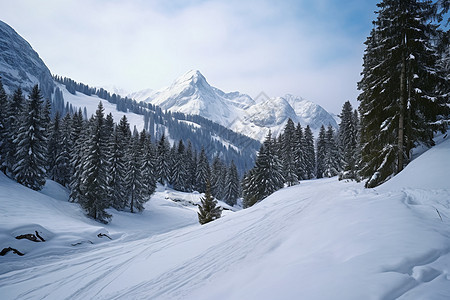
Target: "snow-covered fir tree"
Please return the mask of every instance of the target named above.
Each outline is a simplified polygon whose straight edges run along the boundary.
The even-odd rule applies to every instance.
[[[155,154],[156,150],[154,146],[151,142],[151,139],[149,133],[148,135],[144,129],[141,133],[140,138],[141,147],[143,152],[142,155],[142,173],[144,188],[143,194],[145,199],[149,199],[151,195],[155,192],[156,188],[156,178],[155,169],[156,161]]]
[[[131,133],[128,122],[124,115],[119,125],[114,129],[109,143],[111,151],[110,166],[109,172],[110,176],[109,187],[110,185],[110,195],[109,195],[111,206],[118,210],[124,210],[127,204],[127,192],[125,178],[126,180],[127,168],[127,159],[126,155],[128,152],[130,141],[129,137]]]
[[[17,160],[16,152],[16,144],[13,142],[16,138],[22,121],[21,119],[24,115],[25,103],[25,99],[22,92],[21,88],[19,86],[14,92],[12,99],[8,102],[7,111],[8,116],[7,123],[6,139],[1,147],[1,151],[0,155],[4,156],[4,168],[7,173],[10,174],[12,173],[12,169]]]
[[[353,111],[353,108],[349,100],[343,104],[341,115],[340,113],[340,119],[338,141],[339,147],[343,161],[343,170],[338,178],[342,179],[358,179],[357,173],[358,169],[359,146],[358,143],[358,119],[357,110]]]
[[[143,157],[139,139],[139,135],[135,132],[132,137],[131,144],[129,150],[126,180],[126,184],[128,195],[128,205],[132,214],[136,210],[141,211],[145,208],[143,205],[148,199],[142,171],[143,161]]]
[[[16,146],[16,152],[17,159],[13,169],[14,178],[20,183],[35,190],[40,190],[45,183],[46,147],[47,139],[46,141],[45,130],[46,124],[44,124],[43,115],[44,108],[40,91],[38,85],[35,85],[31,92],[25,113],[22,117],[20,127],[14,142]]]
[[[300,123],[298,123],[295,131],[294,146],[294,160],[295,170],[298,180],[303,180],[308,179],[307,173],[306,170],[306,162],[305,164],[306,156],[304,147],[305,145],[303,131],[302,127],[301,127]]]
[[[297,170],[295,162],[296,146],[299,146],[296,142],[296,133],[295,126],[292,120],[289,118],[284,129],[283,133],[280,137],[280,144],[280,155],[282,162],[284,179],[287,186],[292,186],[299,183],[298,182]]]
[[[335,137],[335,133],[333,127],[329,125],[326,132],[326,153],[324,163],[324,168],[323,177],[332,177],[337,176],[341,169],[341,159],[337,144]]]
[[[360,102],[362,158],[361,174],[368,179],[366,183],[367,188],[377,186],[402,170],[409,161],[411,149],[419,143],[429,146],[433,144],[433,128],[432,123],[436,121],[439,113],[445,106],[445,100],[438,100],[445,96],[437,86],[445,83],[445,77],[437,64],[439,56],[431,39],[436,33],[436,26],[430,20],[437,16],[431,1],[406,0],[408,1],[385,0],[378,4],[377,19],[374,23],[374,27],[366,42],[366,49],[364,57],[363,79],[357,84],[361,92],[358,98]]]
[[[7,109],[8,105],[8,98],[3,86],[2,82],[0,77],[0,170],[6,173],[7,167],[7,158],[9,151],[7,151],[9,135],[7,130],[8,126],[8,113]]]
[[[188,141],[184,157],[184,160],[186,164],[187,179],[186,182],[186,189],[187,193],[192,191],[194,187],[196,168],[196,162],[194,159],[195,156],[193,150],[191,141]]]
[[[284,178],[282,174],[282,163],[274,148],[274,142],[271,137],[271,132],[269,131],[256,159],[255,166],[249,171],[244,179],[243,184],[244,207],[249,207],[283,187],[284,182]]]
[[[211,185],[208,179],[205,184],[205,193],[204,197],[201,198],[201,203],[199,207],[198,217],[199,221],[199,223],[203,225],[207,223],[215,220],[221,217],[221,212],[222,212],[221,208],[217,205],[217,201],[214,198],[211,193]]]
[[[206,183],[209,179],[211,175],[210,171],[210,167],[207,156],[206,155],[205,149],[202,147],[198,160],[198,163],[196,173],[196,190],[201,193],[205,192],[206,190]]]
[[[317,148],[316,169],[316,174],[317,178],[323,178],[325,175],[325,162],[327,154],[327,150],[326,131],[324,125],[322,125],[320,129],[317,141]]]
[[[156,173],[157,174],[158,182],[164,185],[168,183],[169,182],[170,174],[170,145],[168,141],[166,139],[164,133],[158,143],[157,150]]]
[[[72,120],[70,115],[66,113],[66,116],[62,119],[61,126],[61,142],[60,153],[56,160],[57,172],[56,176],[59,183],[64,186],[69,187],[71,179],[71,147],[73,146],[71,143],[71,132]]]
[[[184,144],[182,140],[180,140],[177,147],[174,150],[172,169],[171,176],[171,184],[174,189],[181,191],[188,191],[188,174],[186,161],[184,159],[185,152],[185,148]]]
[[[305,169],[306,178],[304,179],[310,179],[315,178],[316,158],[314,142],[314,137],[311,129],[309,125],[307,125],[304,131],[303,145],[303,149]]]
[[[107,159],[110,157],[109,148],[109,141],[105,131],[104,107],[100,101],[95,115],[89,120],[88,134],[85,145],[86,149],[83,154],[82,161],[83,166],[82,170],[80,192],[78,196],[78,202],[87,213],[88,216],[105,223],[109,222],[111,215],[107,213],[105,209],[110,207],[109,198],[110,192],[110,188],[108,184],[110,181],[110,163]]]
[[[233,206],[237,203],[237,199],[239,198],[240,194],[240,182],[236,166],[235,167],[234,161],[232,161],[229,168],[226,176],[224,190],[223,195],[223,199],[228,205]]]
[[[88,137],[88,131],[87,124],[83,120],[82,112],[80,110],[73,115],[71,126],[71,134],[70,141],[73,146],[70,152],[70,163],[71,169],[70,194],[69,201],[74,202],[78,202],[81,195],[81,186],[82,176],[84,168],[83,162],[85,157],[84,153],[86,150],[84,146],[85,142]]]
[[[212,163],[211,168],[211,192],[213,196],[217,199],[218,199],[222,200],[224,195],[224,190],[226,182],[224,179],[223,173],[225,169],[225,167],[223,163],[218,156],[215,156]]]
[[[60,157],[63,146],[62,147],[62,142],[61,121],[59,112],[57,112],[49,128],[48,140],[47,149],[47,166],[48,170],[47,174],[48,178],[60,183],[61,179],[61,168],[64,168],[65,166],[57,164],[57,161]]]

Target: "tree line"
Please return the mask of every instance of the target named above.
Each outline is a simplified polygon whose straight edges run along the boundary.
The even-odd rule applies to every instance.
[[[44,185],[47,177],[70,189],[70,201],[79,203],[88,216],[105,223],[110,221],[111,215],[105,210],[110,207],[132,212],[144,210],[144,204],[154,192],[157,182],[181,191],[189,192],[195,190],[205,193],[207,180],[212,179],[214,196],[233,206],[240,194],[239,179],[236,167],[233,162],[228,166],[217,157],[211,166],[203,147],[198,154],[189,141],[185,147],[182,140],[172,146],[164,134],[154,143],[145,129],[139,132],[135,129],[132,131],[125,114],[116,125],[111,114],[105,116],[103,106],[99,103],[96,113],[87,121],[80,109],[72,115],[68,113],[62,118],[58,110],[52,119],[50,101],[43,101],[38,85],[34,86],[27,102],[19,87],[10,98],[6,94],[0,80],[0,167],[3,172],[20,183],[35,190],[40,190]]]
[[[114,105],[118,111],[127,112],[132,112],[136,114],[143,115],[144,121],[144,128],[148,132],[152,134],[152,141],[159,140],[167,130],[171,138],[175,140],[191,141],[193,147],[200,151],[202,145],[209,145],[205,150],[209,160],[213,160],[216,155],[220,155],[220,159],[225,161],[229,166],[233,160],[240,176],[253,165],[255,158],[255,152],[260,146],[260,142],[253,139],[243,134],[235,132],[225,127],[200,116],[194,115],[187,115],[178,112],[164,111],[159,107],[146,102],[138,102],[129,98],[110,93],[102,88],[94,88],[82,83],[78,83],[72,79],[54,75],[54,80],[64,85],[71,94],[82,93],[88,96],[96,95]],[[64,97],[59,87],[56,87],[52,101],[52,117],[56,111],[60,111],[61,115],[68,113],[73,114],[77,109],[68,103],[64,104]],[[229,147],[220,141],[223,140],[234,145],[240,149]],[[86,108],[83,108],[83,114],[84,118],[88,119]],[[210,136],[213,134],[221,139],[215,139]],[[197,125],[192,125],[191,121]]]
[[[359,152],[359,121],[358,112],[352,108],[352,104],[348,101],[344,103],[340,117],[341,121],[337,131],[330,125],[321,127],[316,142],[309,125],[303,129],[300,123],[296,125],[291,119],[288,120],[283,131],[278,137],[272,138],[271,133],[266,136],[265,140],[258,153],[254,167],[245,175],[242,181],[243,201],[243,207],[249,207],[283,187],[299,184],[301,180],[306,180],[315,178],[332,177],[339,175],[339,179],[349,179],[360,180],[358,172]]]

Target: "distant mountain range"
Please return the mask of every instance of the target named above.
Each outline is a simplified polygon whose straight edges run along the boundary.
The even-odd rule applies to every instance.
[[[289,118],[303,126],[309,125],[316,134],[321,125],[337,127],[336,119],[319,105],[307,100],[292,95],[270,98],[262,94],[254,99],[248,95],[237,92],[227,93],[210,85],[200,71],[192,70],[175,80],[171,86],[157,91],[149,89],[127,94],[128,98],[144,102],[160,108],[164,111],[177,112],[189,115],[198,115],[234,131],[248,136],[259,141],[263,140],[270,129],[275,137],[281,132]],[[56,85],[49,70],[39,56],[26,41],[9,26],[0,21],[0,75],[6,90],[10,94],[19,86],[27,93],[38,82],[45,98],[53,98]],[[112,86],[109,92],[123,96],[126,91]],[[70,97],[73,107],[79,107],[73,97]]]
[[[194,115],[199,115],[233,130],[247,135],[258,140],[263,139],[270,129],[273,135],[277,135],[281,132],[289,118],[303,126],[309,125],[313,131],[317,132],[321,125],[337,127],[338,126],[334,117],[319,105],[305,99],[288,94],[282,97],[270,98],[262,94],[255,99],[239,92],[226,93],[221,90],[210,85],[200,71],[192,70],[175,80],[172,85],[159,91],[145,90],[129,94],[128,97],[158,106],[164,110]]]

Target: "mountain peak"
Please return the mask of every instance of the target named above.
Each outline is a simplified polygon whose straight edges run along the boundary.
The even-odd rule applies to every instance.
[[[190,70],[178,78],[177,78],[173,84],[174,85],[178,85],[187,83],[187,84],[191,85],[195,85],[205,83],[207,83],[206,79],[201,73],[199,70]]]

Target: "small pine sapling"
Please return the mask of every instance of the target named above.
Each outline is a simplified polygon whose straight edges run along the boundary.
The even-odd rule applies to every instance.
[[[206,189],[205,196],[201,198],[201,205],[199,206],[199,210],[198,214],[199,222],[202,225],[220,218],[222,212],[221,207],[217,206],[217,202],[211,193],[211,185],[209,180],[207,180],[206,183]]]

